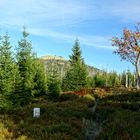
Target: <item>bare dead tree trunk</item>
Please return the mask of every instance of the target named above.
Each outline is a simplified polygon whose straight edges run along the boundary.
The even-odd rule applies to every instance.
[[[137,80],[137,84],[136,85],[137,89],[140,89],[140,54],[138,54],[138,58],[136,64],[136,68]]]
[[[126,81],[125,79],[126,83],[125,81],[125,87],[128,88],[128,73],[126,73]]]

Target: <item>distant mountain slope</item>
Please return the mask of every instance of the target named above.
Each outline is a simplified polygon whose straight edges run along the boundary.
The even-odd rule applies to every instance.
[[[65,75],[66,72],[69,68],[69,61],[64,58],[61,56],[52,56],[48,55],[46,56],[42,56],[41,58],[43,61],[45,65],[46,71],[48,73],[52,73],[54,71],[58,72],[58,74],[59,74],[61,78]],[[93,76],[96,72],[102,71],[92,66],[87,65],[87,69],[89,76]]]

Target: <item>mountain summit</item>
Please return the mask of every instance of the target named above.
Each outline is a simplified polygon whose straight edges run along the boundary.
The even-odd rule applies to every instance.
[[[45,55],[47,56],[42,56],[41,59],[44,63],[45,65],[46,71],[47,73],[51,73],[55,71],[56,72],[60,75],[61,79],[65,74],[66,72],[69,68],[69,60],[68,60],[61,56],[57,56],[55,55],[53,56],[49,55]],[[96,73],[97,72],[102,71],[92,66],[87,65],[87,67],[88,75],[91,76],[95,75]]]

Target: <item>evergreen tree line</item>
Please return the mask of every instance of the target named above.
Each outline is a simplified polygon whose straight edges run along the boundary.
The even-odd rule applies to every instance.
[[[105,87],[121,87],[119,86],[128,87],[136,87],[135,73],[133,73],[128,70],[127,72],[123,72],[122,74],[118,74],[118,73],[114,71],[110,72],[107,72],[104,70],[97,71],[93,76],[89,76],[87,72],[87,67],[85,64],[81,54],[82,54],[80,47],[80,44],[78,40],[76,40],[74,45],[72,49],[72,54],[73,55],[69,56],[70,67],[63,79],[62,82],[62,87],[63,91],[74,90],[78,90],[82,88],[86,88]]]
[[[0,43],[0,108],[7,108],[15,106],[19,106],[27,104],[31,102],[34,96],[36,96],[40,94],[45,94],[47,89],[47,83],[46,74],[44,70],[44,65],[36,56],[33,52],[32,49],[32,44],[28,39],[28,35],[29,35],[24,28],[22,39],[18,41],[18,43],[14,54],[12,50],[13,48],[11,45],[9,37],[7,32],[4,36],[1,36]]]
[[[136,87],[135,73],[133,73],[128,70],[127,72],[123,72],[122,74],[118,74],[118,73],[114,71],[110,72],[106,72],[105,70],[100,70],[96,72],[95,73],[93,76],[89,76],[87,72],[87,67],[85,64],[81,54],[80,44],[78,40],[76,40],[74,45],[72,49],[72,54],[73,55],[69,56],[70,67],[63,79],[62,82],[62,87],[63,91],[74,90],[78,90],[82,88],[86,88],[103,87],[119,87],[123,86],[124,87],[128,87],[133,88],[131,87]]]
[[[118,73],[114,71],[110,72],[102,71],[103,72],[98,72],[92,77],[88,77],[88,87],[92,88],[93,87],[117,87],[115,86],[120,87],[126,87],[131,88],[136,87],[136,77],[135,79],[136,75],[135,77],[136,74],[129,71],[121,73],[122,74],[118,74]]]
[[[108,72],[104,70],[100,70],[96,72],[95,73],[93,76],[89,76],[87,70],[87,66],[86,66],[83,58],[82,57],[82,53],[80,48],[80,44],[78,40],[76,40],[72,49],[72,55],[69,56],[69,60],[70,66],[62,80],[62,90],[65,91],[78,90],[82,88],[86,88],[105,87],[119,87],[123,86],[124,87],[128,87],[133,88],[131,87],[136,87],[135,73],[130,72],[129,70],[120,74],[114,71]]]
[[[13,47],[10,42],[10,39],[7,32],[4,36],[1,36],[0,43],[0,108],[8,108],[16,106],[22,106],[31,103],[34,97],[40,96],[43,95],[49,95],[48,97],[52,99],[57,99],[62,89],[63,91],[68,90],[77,90],[83,88],[87,85],[87,77],[86,66],[84,62],[84,60],[81,56],[81,51],[79,43],[77,39],[72,49],[73,53],[70,57],[70,64],[71,64],[67,72],[63,78],[60,78],[60,76],[58,72],[57,73],[57,68],[53,69],[52,69],[51,73],[46,73],[44,64],[41,60],[37,58],[36,54],[33,53],[32,48],[32,44],[28,39],[29,34],[26,31],[24,27],[24,30],[22,34],[22,38],[18,41],[17,46],[15,49],[15,52],[12,51]]]
[[[36,54],[32,50],[32,43],[28,39],[29,35],[24,28],[22,38],[18,41],[17,46],[14,54],[12,50],[14,48],[11,45],[9,37],[7,33],[3,36],[1,36],[0,41],[0,108],[6,108],[15,106],[19,106],[29,104],[33,99],[35,97],[48,94],[51,99],[57,99],[61,91],[68,91],[79,90],[83,88],[103,87],[108,86],[112,87],[117,86],[126,85],[126,73],[119,75],[115,72],[108,73],[104,71],[100,71],[95,73],[94,77],[88,77],[87,67],[82,56],[82,54],[79,41],[77,39],[75,42],[72,49],[72,53],[69,57],[69,61],[70,65],[66,73],[63,78],[62,78],[55,67],[50,73],[46,73],[44,64],[41,60],[37,58]],[[135,86],[135,81],[134,76],[131,72],[127,72],[127,78],[128,86]]]

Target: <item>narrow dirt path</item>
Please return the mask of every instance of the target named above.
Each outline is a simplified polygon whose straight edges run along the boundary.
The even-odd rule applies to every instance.
[[[99,102],[99,100],[96,100],[94,105],[93,106],[89,108],[89,110],[91,113],[95,113],[95,116],[96,116],[94,122],[91,118],[90,120],[88,119],[83,118],[83,121],[85,129],[85,140],[95,140],[97,135],[101,132],[102,128],[102,123],[103,125],[102,119],[100,115],[96,113],[95,112],[97,106]]]

